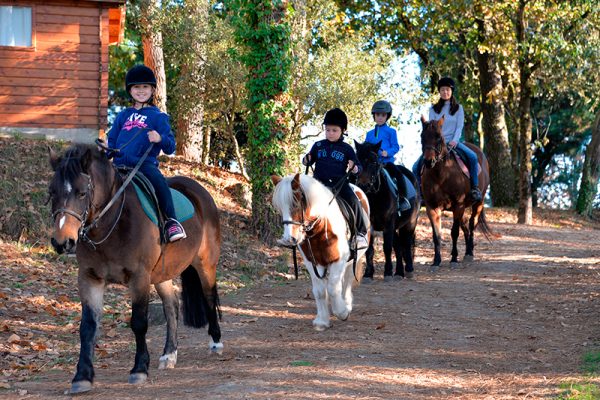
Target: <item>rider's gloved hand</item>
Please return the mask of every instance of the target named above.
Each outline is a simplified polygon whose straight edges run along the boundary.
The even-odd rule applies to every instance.
[[[306,154],[303,158],[302,160],[302,164],[305,166],[307,166],[309,163],[311,158],[310,154]]]

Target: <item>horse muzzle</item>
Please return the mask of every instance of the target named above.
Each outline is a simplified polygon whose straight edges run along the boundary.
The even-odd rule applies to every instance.
[[[434,158],[430,159],[424,159],[423,164],[424,162],[425,167],[429,169],[434,167],[437,162],[438,161]]]
[[[77,242],[73,239],[69,238],[64,241],[65,242],[59,243],[53,236],[51,239],[51,244],[55,251],[59,254],[67,253],[68,254],[74,254],[76,250]]]
[[[283,237],[279,239],[276,241],[279,246],[290,248],[293,248],[297,246],[299,242],[298,241],[295,237]]]

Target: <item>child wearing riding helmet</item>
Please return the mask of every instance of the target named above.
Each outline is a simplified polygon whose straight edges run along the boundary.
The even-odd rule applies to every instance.
[[[367,230],[359,200],[345,178],[347,169],[356,174],[360,173],[361,168],[354,150],[351,146],[343,141],[343,135],[347,129],[348,121],[346,114],[340,108],[334,108],[326,112],[323,123],[325,130],[326,138],[315,143],[309,152],[303,157],[302,163],[307,166],[315,164],[313,177],[331,189],[338,183],[342,185],[338,195],[350,205],[356,218],[356,227],[357,233],[353,248],[362,249],[368,247],[368,242],[366,238]]]
[[[406,197],[407,190],[405,181],[402,174],[395,165],[395,156],[400,149],[398,142],[396,130],[388,125],[387,122],[392,114],[392,108],[390,102],[383,100],[379,100],[373,104],[371,111],[376,126],[366,134],[365,143],[375,144],[381,143],[379,154],[379,160],[384,166],[386,178],[398,202],[397,207],[399,215],[403,211],[410,209],[411,205]]]
[[[156,87],[156,78],[154,72],[145,65],[136,65],[128,71],[125,78],[127,91],[133,102],[133,106],[125,109],[118,114],[108,135],[108,148],[119,150],[112,153],[114,164],[118,166],[135,167],[150,145],[152,148],[138,170],[152,183],[160,208],[167,220],[165,224],[165,230],[169,243],[187,237],[184,228],[175,218],[175,211],[170,190],[166,180],[158,168],[159,164],[157,158],[161,150],[166,154],[172,154],[175,149],[175,139],[170,124],[168,115],[160,111],[154,104],[154,95]]]
[[[444,122],[442,126],[442,132],[445,141],[449,149],[456,149],[464,154],[468,159],[468,165],[471,189],[470,194],[472,201],[477,202],[482,201],[482,195],[478,185],[478,159],[476,153],[460,141],[464,124],[464,114],[463,107],[456,100],[454,96],[455,82],[449,77],[443,77],[438,82],[437,86],[440,96],[438,102],[430,107],[429,112],[429,120],[439,120],[444,116]],[[420,173],[422,166],[422,155],[413,166],[413,171],[420,184]]]

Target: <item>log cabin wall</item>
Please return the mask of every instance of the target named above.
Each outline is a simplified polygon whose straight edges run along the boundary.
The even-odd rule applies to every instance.
[[[0,46],[0,132],[40,136],[74,141],[89,142],[103,134],[107,124],[108,82],[109,8],[118,8],[121,2],[69,1],[12,1],[0,0],[0,6],[32,7],[32,34],[31,47]],[[121,28],[124,21],[119,21]]]

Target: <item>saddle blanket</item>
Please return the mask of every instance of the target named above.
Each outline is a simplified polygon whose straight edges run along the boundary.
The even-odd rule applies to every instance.
[[[470,177],[470,174],[468,168],[463,159],[463,155],[461,153],[460,156],[458,151],[454,150],[455,151],[451,151],[451,153],[458,164],[461,170],[466,177]],[[478,161],[477,167],[478,175],[481,171],[481,166]]]
[[[409,199],[415,198],[416,196],[416,189],[411,181],[404,175],[403,174],[404,183],[405,181],[405,186],[407,189],[407,193],[406,197]]]
[[[180,223],[191,218],[194,214],[194,207],[190,200],[180,192],[172,188],[170,189],[173,200],[175,210],[176,218]],[[150,198],[146,192],[142,190],[140,186],[134,182],[132,182],[144,211],[151,221],[156,225],[158,225],[158,214],[155,203]]]

